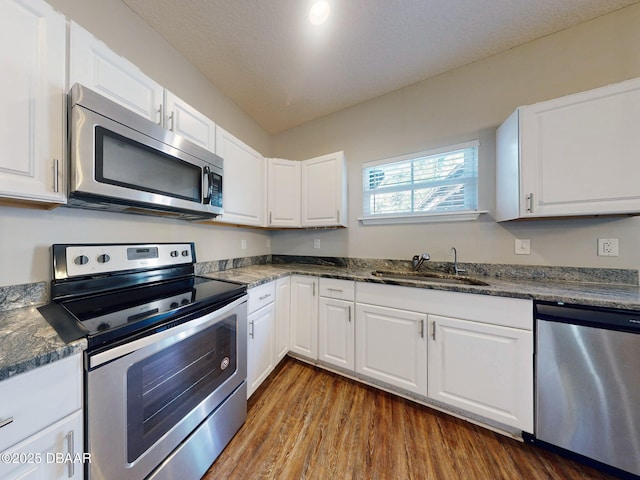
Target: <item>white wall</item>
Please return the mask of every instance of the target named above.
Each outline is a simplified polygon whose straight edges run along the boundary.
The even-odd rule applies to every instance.
[[[271,234],[251,229],[192,224],[186,221],[60,208],[50,211],[40,211],[18,208],[0,207],[0,286],[50,280],[50,247],[54,243],[90,243],[179,241],[196,242],[197,261],[203,261],[268,254],[271,248],[266,245]],[[270,155],[271,137],[227,97],[208,81],[174,49],[121,2],[114,0],[48,0],[53,7],[91,32],[114,50],[134,63],[145,73],[207,115],[220,125],[265,155]],[[245,239],[248,247],[242,251],[240,242]]]
[[[394,226],[361,226],[357,219],[362,213],[362,163],[477,138],[480,142],[480,209],[495,210],[495,129],[516,107],[640,76],[640,3],[625,9],[512,49],[508,51],[289,130],[274,137],[274,155],[282,158],[303,159],[338,150],[345,150],[349,172],[349,227],[345,230],[274,233],[273,253],[407,259],[419,252],[428,251],[434,260],[447,261],[450,247],[457,246],[460,261],[476,262],[634,268],[640,267],[640,249],[636,248],[640,233],[640,218],[567,220],[496,223],[489,213],[475,222],[468,222]],[[618,238],[620,242],[620,257],[596,257],[597,237]],[[528,256],[514,255],[515,238],[530,238],[532,253]],[[313,249],[313,238],[321,239],[321,249]],[[640,162],[637,173],[640,180]]]

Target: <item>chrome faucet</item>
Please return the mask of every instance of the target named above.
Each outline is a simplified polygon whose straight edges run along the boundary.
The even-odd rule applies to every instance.
[[[417,255],[413,256],[412,261],[412,265],[413,271],[417,271],[425,260],[430,260],[430,256],[429,254],[425,252],[420,255]]]
[[[452,247],[449,253],[454,256],[454,266],[453,264],[455,276],[456,275],[463,273],[467,270],[458,267],[457,256],[457,251],[455,247]]]

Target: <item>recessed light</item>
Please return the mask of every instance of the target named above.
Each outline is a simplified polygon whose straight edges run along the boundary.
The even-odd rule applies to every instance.
[[[324,0],[317,0],[312,6],[309,13],[309,18],[310,22],[314,25],[320,25],[326,21],[330,13],[330,6],[328,1]]]

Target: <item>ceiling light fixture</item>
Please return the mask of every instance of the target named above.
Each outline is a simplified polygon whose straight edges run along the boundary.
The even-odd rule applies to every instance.
[[[310,22],[314,25],[320,25],[326,21],[330,13],[330,6],[328,1],[324,0],[317,0],[312,6],[309,13],[309,18]]]

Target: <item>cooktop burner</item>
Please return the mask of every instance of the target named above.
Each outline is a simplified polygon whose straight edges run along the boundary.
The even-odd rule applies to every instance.
[[[39,309],[63,340],[69,342],[83,337],[87,338],[89,350],[129,340],[178,325],[192,318],[195,312],[218,308],[246,294],[246,285],[194,276],[195,249],[193,244],[134,244],[130,245],[53,245],[54,277],[52,284],[52,303]]]

